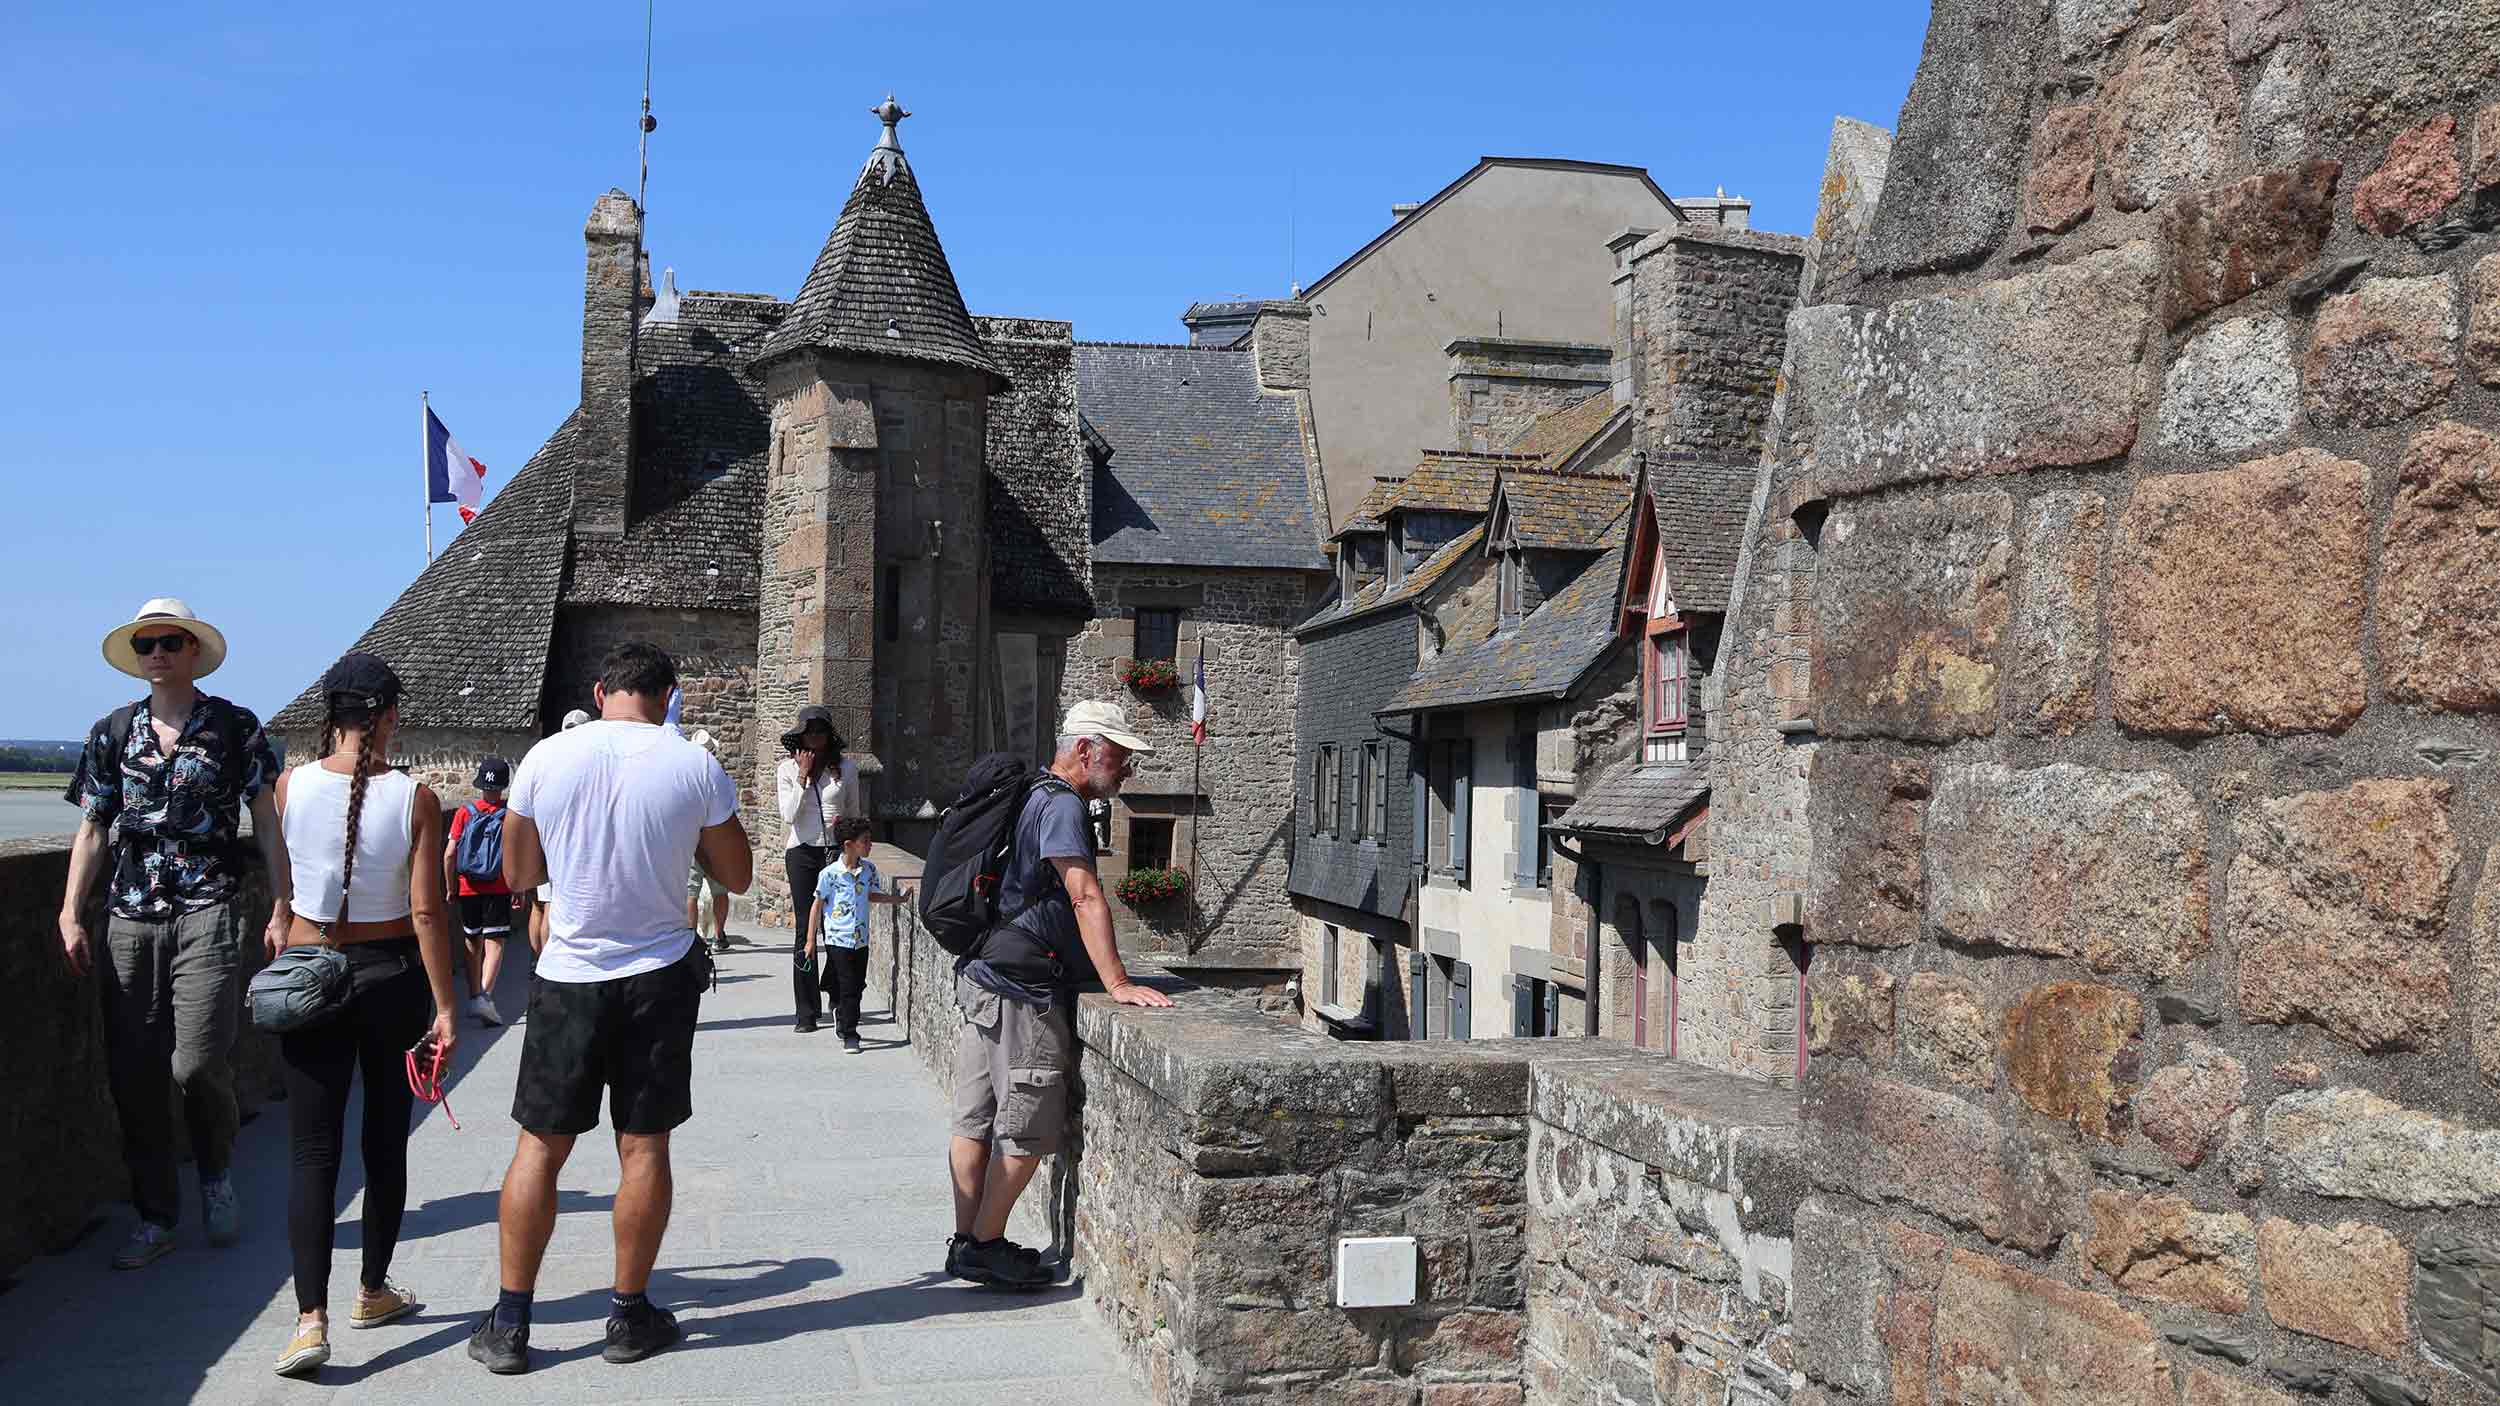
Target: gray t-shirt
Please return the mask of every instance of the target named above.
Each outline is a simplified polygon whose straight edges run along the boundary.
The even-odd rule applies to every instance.
[[[1061,782],[1037,784],[1019,816],[1015,841],[1001,885],[1000,913],[1008,920],[956,968],[979,988],[1047,1009],[1068,991],[1096,978],[1067,897],[1051,860],[1073,858],[1092,861],[1094,850],[1084,802]],[[1042,948],[1057,956],[1058,970],[1054,973]]]

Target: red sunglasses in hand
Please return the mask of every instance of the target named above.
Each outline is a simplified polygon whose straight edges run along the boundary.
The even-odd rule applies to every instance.
[[[405,1053],[405,1067],[411,1091],[416,1098],[429,1103],[440,1103],[454,1131],[462,1128],[447,1101],[447,1090],[443,1081],[448,1060],[429,1034]]]

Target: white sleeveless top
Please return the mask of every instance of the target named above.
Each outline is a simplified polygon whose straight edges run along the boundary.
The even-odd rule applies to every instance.
[[[316,923],[334,921],[339,913],[347,812],[353,777],[325,770],[316,762],[292,769],[282,826],[293,876],[292,911]],[[347,918],[353,923],[404,918],[411,913],[412,800],[418,785],[402,771],[381,771],[368,776]]]

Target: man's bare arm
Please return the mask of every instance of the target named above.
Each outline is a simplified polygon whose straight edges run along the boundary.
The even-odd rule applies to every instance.
[[[754,858],[751,844],[739,818],[733,813],[730,818],[719,825],[707,826],[700,832],[697,854],[713,882],[727,892],[743,895],[752,887]]]
[[[507,808],[503,837],[503,874],[507,887],[515,892],[533,888],[548,881],[544,852],[533,819]]]
[[[73,973],[84,976],[91,962],[91,943],[80,913],[87,895],[92,891],[107,844],[107,823],[85,818],[72,839],[68,879],[58,921],[64,958]]]
[[[274,790],[264,787],[250,802],[255,844],[264,860],[273,904],[264,931],[264,943],[267,955],[272,958],[285,948],[291,923],[291,864],[284,840]]]
[[[1116,934],[1106,897],[1093,866],[1080,858],[1055,858],[1050,861],[1056,869],[1073,906],[1081,938],[1106,991],[1119,1003],[1149,1007],[1164,1007],[1173,1004],[1165,994],[1135,982],[1127,972],[1118,952]]]

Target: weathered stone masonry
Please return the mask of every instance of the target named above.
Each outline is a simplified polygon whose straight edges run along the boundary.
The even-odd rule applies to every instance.
[[[2500,1396],[2500,1177],[2491,1173],[2500,975],[2500,692],[2488,602],[2500,588],[2500,447],[2474,361],[2500,176],[2465,132],[2499,135],[2500,28],[2364,0],[2016,8],[1939,4],[1872,224],[1792,321],[1776,485],[1821,524],[1812,585],[1812,879],[1805,918],[1816,1056],[1804,1083],[1803,1138],[1817,1189],[1796,1217],[1801,1355],[1811,1401],[2461,1404]]]

